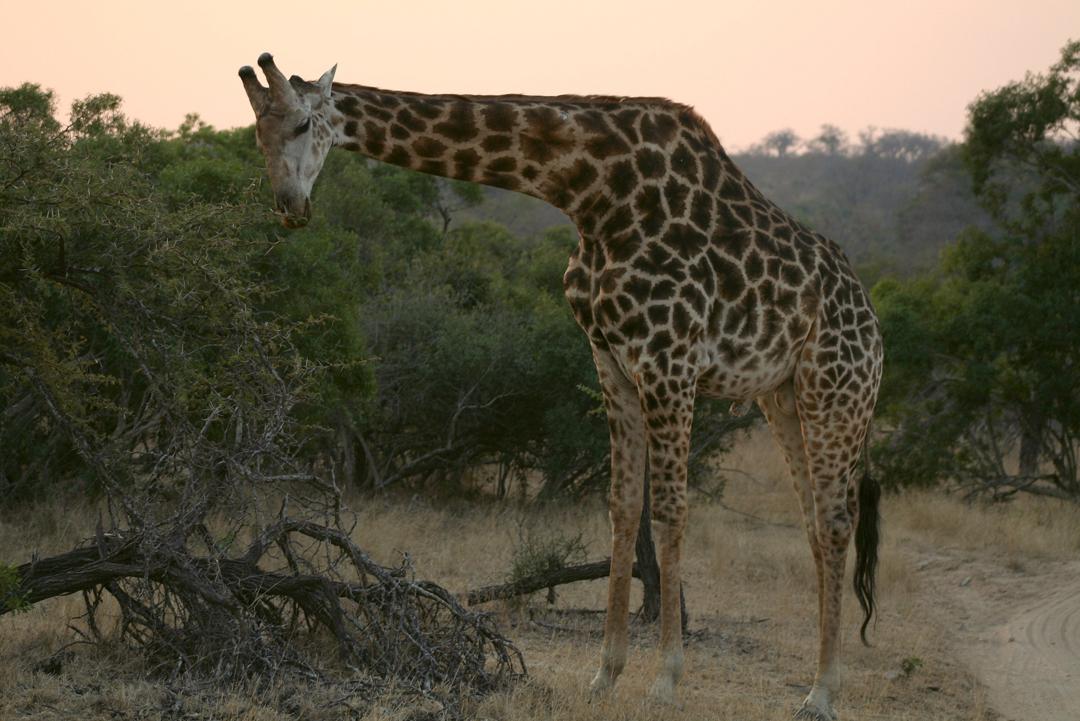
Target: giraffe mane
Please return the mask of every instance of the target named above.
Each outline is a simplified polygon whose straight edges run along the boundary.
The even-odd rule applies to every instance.
[[[413,97],[419,99],[446,100],[463,100],[473,102],[556,102],[603,105],[622,104],[643,104],[676,108],[689,107],[663,97],[655,96],[622,96],[598,94],[563,94],[551,96],[522,94],[518,93],[486,95],[481,94],[439,93],[435,94],[412,91],[402,91],[363,85],[334,82],[332,87],[334,91],[382,93],[402,97]]]
[[[335,82],[332,86],[332,90],[347,93],[361,92],[382,93],[394,96],[436,100],[458,100],[481,103],[515,102],[528,103],[547,103],[554,102],[596,107],[606,109],[612,106],[626,106],[635,105],[666,110],[674,113],[685,123],[702,130],[710,140],[722,149],[721,143],[708,121],[690,105],[659,96],[624,96],[597,94],[563,94],[551,96],[518,94],[479,95],[475,94],[430,94],[412,91],[400,91],[363,85]]]

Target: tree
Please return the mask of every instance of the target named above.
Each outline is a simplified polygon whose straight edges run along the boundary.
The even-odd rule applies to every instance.
[[[182,689],[188,680],[218,691],[240,682],[321,681],[344,698],[384,686],[426,696],[441,694],[451,717],[466,693],[488,691],[524,673],[522,658],[487,617],[468,612],[442,587],[414,579],[407,563],[390,568],[373,562],[352,540],[340,492],[321,455],[326,437],[324,399],[366,377],[353,375],[352,317],[333,304],[350,299],[329,267],[292,294],[276,280],[295,280],[307,268],[280,252],[277,225],[250,178],[260,171],[238,159],[234,142],[251,130],[218,134],[192,120],[175,137],[126,121],[114,95],[94,96],[75,103],[67,127],[55,120],[51,93],[28,85],[0,91],[0,495],[6,504],[60,490],[62,483],[104,499],[96,532],[67,553],[0,566],[0,615],[57,595],[83,594],[82,638],[126,644],[155,672]],[[319,250],[348,250],[356,236],[316,231],[308,237]],[[104,608],[120,616],[114,631],[105,631],[96,619]],[[266,497],[283,499],[275,518],[267,518]]]
[[[792,129],[788,128],[772,132],[767,135],[762,142],[762,146],[765,151],[773,153],[778,157],[786,157],[792,149],[798,146],[800,139],[796,133]]]
[[[1046,75],[1034,75],[980,96],[970,107],[963,153],[976,194],[994,221],[993,229],[972,228],[963,232],[944,257],[938,275],[907,284],[891,281],[874,288],[893,365],[884,395],[898,429],[879,453],[897,483],[950,477],[969,485],[973,490],[1003,496],[1022,491],[1080,499],[1077,450],[1080,435],[1080,223],[1080,148],[1072,134],[1080,117],[1080,43],[1067,44],[1060,60]],[[1005,462],[1009,450],[1020,446],[1020,465],[1014,469]]]
[[[226,431],[232,409],[261,373],[248,365],[251,342],[267,342],[287,331],[254,312],[269,290],[256,279],[255,260],[265,252],[266,217],[253,214],[250,205],[180,200],[151,182],[169,156],[161,134],[123,119],[116,96],[94,96],[73,105],[70,124],[63,128],[53,117],[53,96],[31,84],[15,89],[0,90],[0,348],[0,486],[7,501],[49,492],[57,482],[78,483],[92,490],[145,478],[140,469],[156,455],[147,445],[166,455],[185,445],[181,435],[214,407],[218,422],[204,429],[211,438]],[[165,462],[155,467],[153,480],[184,478]],[[257,230],[242,239],[233,232],[242,226]],[[257,425],[257,413],[247,419]]]
[[[1069,42],[1062,50],[1060,59],[1046,74],[1033,75],[981,96],[971,107],[964,149],[976,191],[1002,230],[1023,247],[1008,249],[1028,257],[1035,291],[1051,288],[1061,293],[1044,299],[1042,310],[1053,317],[1075,320],[1076,287],[1067,269],[1076,267],[1072,252],[1080,240],[1080,147],[1077,136],[1080,113],[1080,41]],[[1049,412],[1033,392],[1021,410],[1020,473],[1026,476],[1036,475],[1040,456],[1049,455],[1062,474],[1063,443],[1069,442],[1057,416],[1072,414],[1063,407]],[[1039,360],[1041,350],[1056,358],[1055,344],[1070,341],[1068,333],[1040,339],[1046,343],[1033,349],[1033,363]],[[1076,372],[1075,360],[1070,354],[1059,367],[1062,372]],[[1035,253],[1023,252],[1031,243],[1042,247]]]
[[[807,147],[810,152],[823,154],[831,156],[841,155],[847,150],[848,144],[847,134],[837,126],[830,124],[823,124],[819,130],[819,134],[807,143]]]
[[[464,210],[476,207],[483,199],[483,186],[473,183],[449,179],[439,182],[439,193],[433,205],[433,210],[441,223],[443,237],[446,237],[456,214]]]
[[[873,128],[861,134],[863,154],[898,160],[908,163],[912,163],[927,159],[941,150],[945,143],[942,139],[921,133],[903,130],[887,130],[879,133]]]
[[[995,91],[984,93],[969,107],[969,123],[965,132],[965,156],[976,192],[1004,230],[1036,242],[1049,235],[1073,229],[1074,214],[1080,193],[1080,127],[1080,41],[1072,41],[1062,49],[1061,58],[1046,74],[1028,74],[1024,80],[1011,83]]]

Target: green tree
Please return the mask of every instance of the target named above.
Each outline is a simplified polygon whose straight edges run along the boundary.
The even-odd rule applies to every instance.
[[[808,151],[814,153],[821,153],[827,155],[840,155],[846,152],[848,144],[847,134],[840,128],[831,124],[824,124],[820,127],[819,134],[806,143]]]
[[[977,194],[995,223],[993,229],[970,228],[947,250],[937,275],[907,283],[881,282],[873,291],[886,333],[888,365],[883,408],[897,430],[878,452],[895,483],[930,482],[949,477],[1002,496],[1021,490],[1080,499],[1076,451],[1080,435],[1080,228],[1080,146],[1069,135],[1080,115],[1080,43],[1070,43],[1050,71],[984,94],[972,104],[963,152]],[[1015,468],[1006,462],[1009,452],[1019,448],[1020,462]]]
[[[292,457],[289,413],[313,381],[318,365],[297,357],[295,337],[302,326],[267,310],[274,292],[257,269],[275,230],[269,215],[250,200],[243,184],[221,183],[227,172],[171,173],[174,184],[155,182],[167,170],[194,166],[176,162],[175,149],[164,134],[125,120],[114,95],[94,96],[73,104],[70,124],[62,128],[53,115],[53,96],[33,85],[0,90],[0,442],[0,491],[5,501],[41,495],[64,483],[91,489],[158,489],[165,495],[248,470],[257,457]],[[234,194],[231,199],[206,201],[209,186]]]
[[[769,133],[763,140],[761,144],[762,149],[767,153],[775,153],[776,156],[782,158],[788,155],[792,150],[798,146],[801,140],[797,134],[790,128],[786,128]]]

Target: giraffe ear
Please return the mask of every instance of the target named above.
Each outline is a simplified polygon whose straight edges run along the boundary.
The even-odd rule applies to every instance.
[[[336,69],[336,64],[319,78],[318,85],[324,97],[329,99],[331,92],[332,84]]]

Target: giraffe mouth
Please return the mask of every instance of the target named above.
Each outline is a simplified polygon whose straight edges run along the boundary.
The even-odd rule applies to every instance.
[[[310,199],[304,199],[303,210],[299,213],[292,212],[288,209],[288,205],[281,203],[278,204],[278,213],[282,223],[286,228],[295,229],[303,227],[307,225],[311,216],[311,208]]]
[[[307,225],[309,221],[309,218],[305,216],[283,215],[281,217],[282,223],[286,228],[293,229],[301,228]]]

